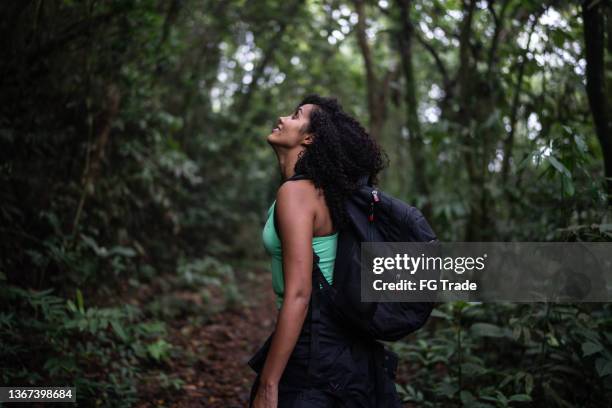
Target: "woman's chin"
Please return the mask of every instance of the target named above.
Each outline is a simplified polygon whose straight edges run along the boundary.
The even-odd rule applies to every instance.
[[[276,138],[276,134],[274,133],[270,133],[266,138],[267,142],[272,145],[275,145],[277,142]]]
[[[270,143],[276,143],[278,139],[278,131],[272,131],[267,137],[267,141]]]

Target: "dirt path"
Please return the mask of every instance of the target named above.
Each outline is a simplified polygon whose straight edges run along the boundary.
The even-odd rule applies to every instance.
[[[158,392],[150,385],[141,393],[147,396],[148,401],[141,401],[137,407],[178,407],[243,408],[247,406],[251,385],[256,375],[247,364],[249,359],[263,343],[273,330],[277,313],[269,269],[254,270],[252,278],[240,277],[238,284],[242,296],[248,297],[247,305],[231,310],[226,310],[213,316],[208,324],[196,326],[188,324],[174,324],[169,334],[173,344],[188,354],[197,356],[195,362],[191,359],[177,359],[172,362],[171,373],[185,382],[180,389],[172,392]]]
[[[237,279],[240,292],[246,299],[246,305],[217,313],[205,324],[195,324],[189,319],[167,323],[170,328],[168,339],[179,349],[178,355],[166,366],[161,369],[164,374],[180,379],[182,383],[177,389],[155,383],[143,385],[140,390],[141,401],[135,406],[139,408],[169,407],[245,408],[248,404],[250,389],[256,375],[247,364],[248,360],[264,342],[274,328],[277,314],[269,269],[260,267],[248,273],[237,273]],[[404,368],[399,370],[397,381],[404,384],[409,383],[410,374]]]

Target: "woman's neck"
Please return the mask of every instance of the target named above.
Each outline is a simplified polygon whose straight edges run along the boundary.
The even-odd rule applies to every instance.
[[[282,180],[285,180],[295,174],[295,164],[297,163],[299,151],[286,151],[282,152],[277,152],[279,167],[281,174]]]

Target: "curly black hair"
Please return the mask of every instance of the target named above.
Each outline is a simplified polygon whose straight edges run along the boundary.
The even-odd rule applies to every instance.
[[[389,158],[376,141],[357,120],[344,111],[336,97],[323,97],[316,94],[310,94],[303,98],[296,108],[306,104],[316,105],[311,111],[309,123],[302,132],[314,134],[312,143],[300,153],[294,169],[295,173],[303,174],[313,180],[315,187],[323,189],[326,202],[330,210],[333,224],[339,232],[348,227],[348,219],[344,203],[346,198],[356,189],[359,178],[367,175],[373,185],[378,184],[378,173],[388,165]]]

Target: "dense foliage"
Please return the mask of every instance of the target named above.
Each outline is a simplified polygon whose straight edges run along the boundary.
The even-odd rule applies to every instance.
[[[235,261],[263,258],[259,237],[263,216],[279,182],[276,159],[264,140],[275,118],[288,112],[308,92],[333,95],[379,139],[392,161],[379,183],[388,192],[423,209],[441,239],[451,241],[608,241],[612,238],[610,165],[612,161],[612,120],[612,5],[607,0],[583,2],[497,0],[293,1],[28,0],[0,3],[0,235],[0,383],[9,385],[77,385],[80,397],[104,406],[129,406],[140,399],[138,385],[151,381],[171,393],[183,384],[168,368],[168,362],[180,352],[166,335],[169,323],[186,316],[203,325],[208,316],[225,307],[240,307],[243,297],[236,285]],[[419,406],[505,407],[530,402],[537,406],[594,407],[612,399],[612,312],[609,304],[551,305],[453,303],[440,306],[428,327],[394,347],[402,356],[411,384],[400,387],[403,397]]]

